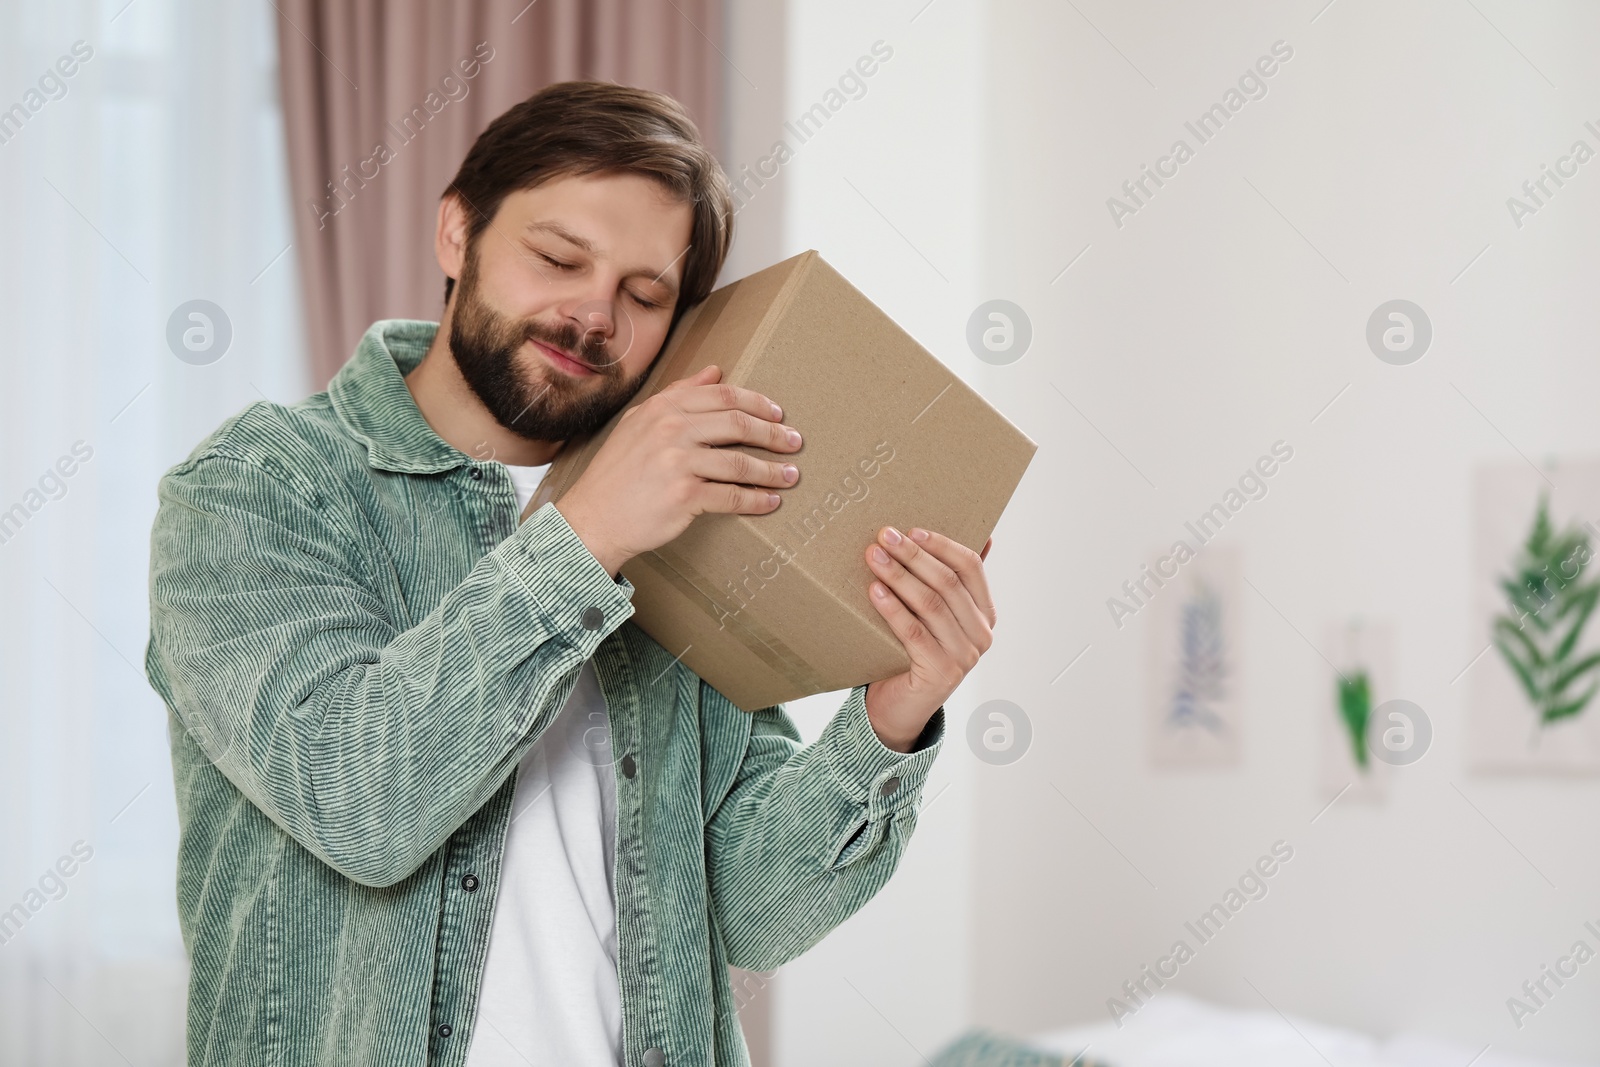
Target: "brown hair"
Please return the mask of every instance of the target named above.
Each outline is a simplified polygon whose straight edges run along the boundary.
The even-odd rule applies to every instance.
[[[557,177],[608,172],[634,173],[653,179],[693,210],[690,245],[684,259],[683,280],[671,324],[710,293],[731,245],[733,212],[729,182],[718,162],[701,140],[698,129],[681,104],[665,93],[598,80],[575,80],[551,84],[497,117],[477,138],[443,195],[456,195],[468,213],[468,255],[508,194],[535,187]],[[445,302],[453,291],[454,279],[445,279]]]

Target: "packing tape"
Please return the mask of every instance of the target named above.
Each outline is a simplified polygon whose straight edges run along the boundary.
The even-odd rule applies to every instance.
[[[712,592],[715,585],[679,554],[669,560],[658,550],[635,557],[673,586],[772,670],[808,694],[824,692],[831,688],[807,663],[773,633],[755,620],[727,610],[718,604]]]

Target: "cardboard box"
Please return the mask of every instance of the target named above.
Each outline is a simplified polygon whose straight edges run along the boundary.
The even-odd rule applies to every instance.
[[[775,511],[764,515],[702,514],[677,540],[625,563],[621,571],[635,586],[633,623],[745,711],[894,676],[911,666],[902,645],[867,596],[873,576],[862,555],[882,525],[928,528],[981,551],[1038,446],[811,250],[716,290],[678,322],[632,405],[712,362],[722,369],[722,381],[760,391],[783,406],[785,423],[802,431],[805,445],[790,457],[802,473]],[[562,497],[617,425],[615,418],[599,433],[565,444],[522,517]],[[768,459],[778,454],[751,446],[728,446]]]

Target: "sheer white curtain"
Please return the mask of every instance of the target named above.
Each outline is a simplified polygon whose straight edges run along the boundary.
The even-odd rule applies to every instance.
[[[149,530],[158,476],[226,418],[258,398],[292,402],[307,390],[274,56],[274,10],[269,0],[122,0],[51,4],[0,0],[0,531],[0,875],[0,1064],[181,1064],[186,966],[175,914],[176,827],[165,712],[143,677]],[[192,300],[211,301],[211,350],[169,345],[169,319]],[[192,341],[204,341],[204,320],[183,319]],[[218,358],[224,320],[232,339]]]

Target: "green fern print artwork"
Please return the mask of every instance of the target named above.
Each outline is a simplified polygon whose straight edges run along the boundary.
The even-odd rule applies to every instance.
[[[1542,496],[1528,540],[1520,551],[1511,575],[1499,579],[1511,610],[1494,620],[1494,641],[1539,716],[1540,727],[1581,714],[1600,687],[1594,673],[1600,668],[1600,652],[1579,656],[1577,650],[1583,632],[1600,596],[1600,582],[1584,580],[1592,559],[1588,536],[1575,527],[1557,533],[1550,522],[1547,499]]]
[[[1363,670],[1356,670],[1338,679],[1338,703],[1341,719],[1349,735],[1354,758],[1359,768],[1364,772],[1368,769],[1369,761],[1367,742],[1367,733],[1371,710],[1371,691],[1367,673]]]

